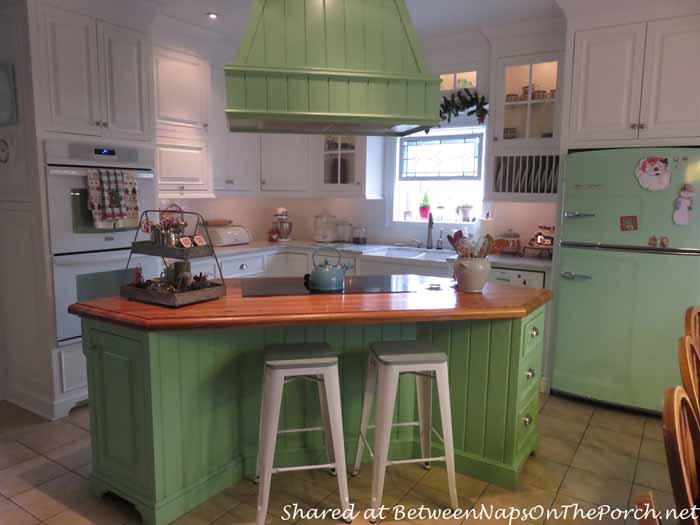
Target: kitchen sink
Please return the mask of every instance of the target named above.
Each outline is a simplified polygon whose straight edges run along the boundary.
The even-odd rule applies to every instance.
[[[385,248],[366,253],[365,255],[370,256],[389,257],[402,259],[430,261],[441,262],[445,262],[447,258],[451,255],[451,252],[444,250],[432,250],[404,247],[393,247],[389,248]]]

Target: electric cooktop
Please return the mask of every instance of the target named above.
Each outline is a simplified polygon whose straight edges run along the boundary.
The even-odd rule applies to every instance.
[[[246,278],[241,280],[242,286],[242,296],[247,297],[278,296],[293,295],[325,294],[329,293],[338,294],[377,293],[408,293],[418,291],[421,287],[425,287],[425,278],[414,275],[387,275],[385,276],[354,276],[345,278],[345,289],[341,291],[326,292],[312,291],[306,288],[303,277],[255,278]]]

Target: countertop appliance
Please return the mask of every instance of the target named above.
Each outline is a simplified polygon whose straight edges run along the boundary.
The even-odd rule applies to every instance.
[[[697,191],[700,178],[700,148],[641,148],[576,152],[567,157],[556,294],[555,339],[552,385],[553,390],[620,405],[655,411],[662,410],[664,389],[680,383],[676,353],[678,339],[684,332],[684,314],[687,307],[700,303],[700,215],[692,208],[688,188]]]
[[[241,245],[249,244],[251,241],[251,236],[249,230],[243,226],[234,224],[224,225],[209,225],[207,227],[209,234],[211,244],[215,247],[219,247]]]
[[[317,242],[336,242],[337,226],[337,220],[335,216],[325,211],[316,216],[314,220],[313,240]]]

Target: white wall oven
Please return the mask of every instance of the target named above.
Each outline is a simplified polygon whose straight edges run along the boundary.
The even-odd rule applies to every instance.
[[[84,358],[82,356],[80,319],[66,311],[69,305],[76,302],[119,294],[120,285],[134,278],[136,267],[140,265],[145,277],[157,276],[160,272],[160,260],[150,257],[133,257],[129,269],[125,268],[138,224],[138,217],[143,210],[156,208],[157,195],[153,169],[154,157],[152,148],[145,146],[121,146],[106,144],[52,140],[45,143],[49,216],[50,244],[52,254],[57,348],[59,352],[59,378],[64,393],[85,388]],[[123,213],[123,217],[114,212],[118,207]]]

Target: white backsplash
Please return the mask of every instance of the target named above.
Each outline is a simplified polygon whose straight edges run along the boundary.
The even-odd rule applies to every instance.
[[[226,197],[214,199],[185,200],[178,203],[186,209],[200,212],[207,218],[227,218],[247,227],[255,240],[264,240],[271,225],[274,211],[281,206],[288,208],[293,226],[292,238],[299,240],[308,240],[312,238],[314,216],[325,210],[341,219],[347,219],[354,225],[367,225],[369,243],[388,244],[416,239],[425,242],[426,228],[425,223],[394,223],[387,225],[384,200],[370,201],[358,199],[314,198],[303,199],[297,198],[284,199],[257,195],[250,197]],[[520,233],[523,241],[527,241],[541,225],[556,225],[556,203],[518,203],[494,202],[485,205],[485,209],[490,209],[495,223],[497,233],[511,228]],[[440,225],[436,225],[434,238],[436,240]]]

